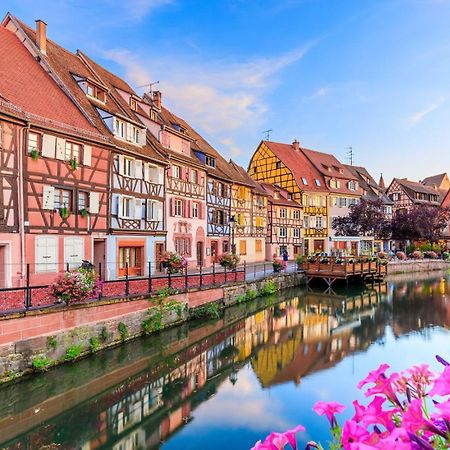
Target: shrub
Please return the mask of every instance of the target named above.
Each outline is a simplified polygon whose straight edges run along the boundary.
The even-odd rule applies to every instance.
[[[89,340],[89,344],[91,352],[93,353],[97,352],[100,348],[101,346],[100,339],[97,337],[91,337]]]
[[[159,299],[162,300],[163,300],[169,297],[178,293],[178,290],[171,287],[165,287],[159,290],[158,290],[156,294]]]
[[[424,254],[424,258],[429,259],[436,259],[438,258],[438,254],[436,252],[432,251],[425,251]]]
[[[406,247],[406,253],[408,254],[412,254],[416,249],[417,248],[415,244],[412,243],[410,244]],[[419,249],[423,251],[423,249],[421,248]]]
[[[186,258],[183,257],[174,252],[166,252],[161,256],[161,261],[162,265],[166,268],[169,274],[174,274],[179,273],[186,269],[188,264]]]
[[[283,261],[279,259],[274,259],[272,263],[273,267],[273,271],[276,272],[280,272],[283,268]]]
[[[238,255],[234,254],[227,253],[223,253],[218,259],[219,264],[223,267],[231,268],[235,268],[239,262],[240,259]]]
[[[46,371],[52,362],[44,355],[40,355],[35,357],[34,358],[32,364],[33,364],[33,368],[37,371]]]
[[[240,304],[246,301],[246,295],[242,294],[241,294],[237,296],[236,297],[236,303],[239,304]]]
[[[141,327],[143,335],[148,335],[154,332],[162,330],[162,322],[163,314],[160,308],[155,307],[149,309],[148,314],[149,312],[149,317],[141,322]]]
[[[305,261],[305,257],[300,255],[296,257],[296,262],[297,266],[301,266],[304,262]]]
[[[450,259],[450,253],[448,252],[444,252],[443,255],[443,259],[446,261]]]
[[[405,253],[401,251],[397,251],[396,254],[397,259],[402,260],[406,260],[407,258],[406,254]]]
[[[248,289],[246,292],[245,299],[246,301],[250,301],[254,300],[258,296],[258,292],[256,290],[252,289]]]
[[[193,318],[201,318],[206,317],[212,319],[216,319],[220,317],[220,311],[219,304],[215,302],[213,302],[198,307],[192,310],[191,313]]]
[[[122,322],[119,322],[118,326],[118,330],[122,341],[125,341],[129,334],[128,328],[126,324]]]
[[[265,296],[271,295],[277,292],[277,287],[273,280],[267,280],[264,285],[262,289],[260,291],[260,295]]]
[[[387,253],[382,251],[380,251],[377,256],[378,256],[379,259],[387,259]]]
[[[68,305],[75,302],[82,302],[87,300],[88,298],[96,296],[99,288],[99,281],[94,270],[82,268],[66,272],[50,287],[50,294],[57,298]]]
[[[53,336],[48,336],[47,339],[47,346],[54,350],[56,349],[58,344],[56,338]]]
[[[414,259],[422,259],[423,257],[423,255],[421,251],[419,250],[415,250],[410,256]]]
[[[83,350],[83,346],[80,344],[75,344],[70,346],[66,349],[65,358],[66,361],[72,361],[78,358],[81,354]]]
[[[99,337],[102,342],[106,342],[109,339],[110,335],[108,331],[106,326],[103,326],[100,332]]]

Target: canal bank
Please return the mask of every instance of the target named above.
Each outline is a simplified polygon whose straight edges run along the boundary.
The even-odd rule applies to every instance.
[[[34,371],[42,371],[54,366],[75,360],[106,348],[115,346],[144,335],[148,335],[193,319],[219,317],[221,310],[236,304],[254,300],[256,297],[274,293],[291,287],[300,286],[306,282],[303,273],[273,274],[260,280],[235,283],[207,289],[196,289],[177,294],[170,290],[163,290],[159,296],[148,299],[122,300],[65,307],[57,310],[41,311],[33,311],[0,321],[0,382],[9,382]]]
[[[420,260],[408,260],[404,261],[398,260],[388,262],[388,275],[401,274],[405,274],[413,272],[424,272],[441,271],[445,271],[450,269],[450,262],[442,260],[424,259]]]

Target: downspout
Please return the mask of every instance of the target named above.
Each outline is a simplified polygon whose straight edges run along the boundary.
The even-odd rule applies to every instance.
[[[28,120],[22,130],[21,137],[22,137],[18,150],[18,218],[19,226],[21,271],[20,276],[21,283],[23,286],[24,275],[26,271],[25,254],[25,235],[24,212],[24,188],[23,165],[23,158],[25,147],[26,138],[30,129],[30,123]]]

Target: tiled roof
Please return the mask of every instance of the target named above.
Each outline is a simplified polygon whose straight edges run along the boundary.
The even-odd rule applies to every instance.
[[[447,175],[446,173],[443,173],[438,175],[427,177],[423,180],[422,179],[422,184],[433,187],[434,186],[439,187],[442,185],[441,184]]]
[[[344,164],[340,163],[334,155],[305,148],[301,148],[301,149],[315,166],[317,170],[321,172],[323,176],[329,177],[333,177],[350,180],[357,180],[357,179]]]
[[[0,94],[3,99],[19,108],[23,111],[90,132],[96,131],[71,100],[58,86],[54,80],[45,71],[12,31],[0,26]]]
[[[325,181],[322,175],[308,159],[303,152],[297,151],[294,148],[291,144],[280,143],[271,141],[262,141],[275,155],[292,173],[300,189],[307,191],[327,192]],[[321,186],[317,186],[316,179],[320,182]],[[307,184],[303,184],[303,179],[306,180]]]
[[[259,183],[252,179],[245,169],[237,164],[233,160],[229,160],[229,165],[232,171],[233,181],[234,183],[239,184],[245,185],[251,188],[256,192],[262,195],[267,195],[266,191],[261,187]]]
[[[428,186],[426,186],[421,183],[413,181],[406,179],[402,179],[394,178],[393,182],[394,181],[401,185],[405,192],[415,204],[429,204],[436,205],[440,204],[440,200],[435,202],[421,199],[417,199],[415,194],[420,193],[434,195],[438,195],[438,199],[442,194],[437,190]]]
[[[281,187],[274,184],[266,183],[260,183],[260,185],[266,192],[268,196],[268,199],[270,203],[283,206],[303,208],[301,204],[294,200],[289,200],[289,192],[285,189],[281,188]],[[274,195],[277,190],[279,193],[279,197],[277,200]]]

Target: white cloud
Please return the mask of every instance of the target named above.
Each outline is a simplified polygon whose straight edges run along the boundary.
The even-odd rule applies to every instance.
[[[415,113],[409,117],[408,117],[407,121],[409,125],[409,126],[413,126],[422,121],[425,117],[431,113],[436,110],[444,103],[445,99],[444,97],[440,97],[440,98],[422,110]]]
[[[214,141],[222,143],[228,150],[229,155],[236,156],[242,152],[234,143],[232,134],[246,129],[258,130],[264,121],[264,116],[268,109],[267,104],[269,89],[276,85],[278,76],[281,71],[300,60],[315,42],[289,52],[273,57],[254,58],[240,63],[231,63],[225,60],[216,61],[194,60],[178,55],[164,56],[156,56],[146,53],[144,58],[125,49],[110,50],[104,53],[106,57],[120,64],[125,70],[124,76],[134,87],[159,80],[164,102],[177,114],[184,118],[196,128],[212,137]]]
[[[320,98],[328,96],[330,92],[330,87],[328,86],[323,86],[319,88],[314,92],[312,94],[308,96],[303,99],[305,101],[309,101],[318,98]]]
[[[173,3],[173,0],[127,0],[123,3],[121,3],[121,10],[126,12],[134,19],[140,20],[150,13],[153,10],[159,7],[167,5]]]

